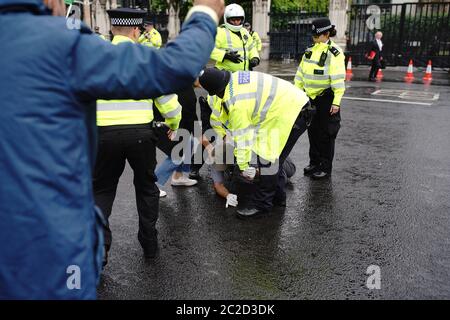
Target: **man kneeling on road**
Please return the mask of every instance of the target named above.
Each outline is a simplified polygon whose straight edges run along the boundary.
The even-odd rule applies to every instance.
[[[312,114],[308,97],[300,90],[288,82],[264,73],[245,71],[240,71],[233,73],[213,68],[204,70],[197,84],[207,90],[210,96],[215,96],[212,105],[212,116],[231,132],[235,143],[235,148],[234,152],[240,173],[245,179],[255,182],[255,191],[251,196],[248,207],[236,210],[239,217],[246,218],[268,213],[274,205],[279,206],[285,206],[286,200],[285,184],[287,180],[281,169],[284,162],[298,139],[305,130]],[[257,157],[252,162],[252,153]]]

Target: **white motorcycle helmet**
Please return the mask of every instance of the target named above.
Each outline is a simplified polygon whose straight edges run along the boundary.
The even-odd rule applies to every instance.
[[[243,26],[245,18],[245,14],[244,10],[240,5],[236,4],[231,4],[225,7],[224,18],[226,28],[227,28],[232,31],[236,32],[240,31]],[[229,23],[228,19],[232,18],[236,18],[237,17],[242,18],[241,24],[237,26]]]

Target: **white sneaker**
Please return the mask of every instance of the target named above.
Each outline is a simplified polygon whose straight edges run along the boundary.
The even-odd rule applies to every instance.
[[[168,194],[164,191],[160,189],[159,190],[160,194],[159,195],[160,198],[166,197],[167,195]]]
[[[181,178],[175,179],[173,175],[172,177],[171,184],[173,186],[192,186],[197,184],[197,180],[191,179],[183,175],[183,176],[179,177]]]

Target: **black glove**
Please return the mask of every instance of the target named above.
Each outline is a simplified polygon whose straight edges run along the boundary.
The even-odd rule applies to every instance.
[[[239,54],[235,51],[229,51],[231,52],[227,52],[224,56],[224,59],[222,60],[228,60],[234,63],[241,63],[243,60]]]
[[[258,58],[255,57],[250,60],[250,65],[249,63],[250,68],[253,68],[259,65],[260,61]]]

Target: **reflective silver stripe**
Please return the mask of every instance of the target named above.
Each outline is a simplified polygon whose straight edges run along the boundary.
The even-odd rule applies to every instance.
[[[313,80],[329,80],[329,76],[327,75],[314,75],[304,74],[303,77],[304,79]]]
[[[325,89],[330,87],[330,84],[328,83],[324,84],[320,84],[312,83],[305,82],[304,84],[305,88],[320,88],[318,89],[322,88]]]
[[[220,118],[220,111],[219,111],[216,109],[212,108],[212,114],[218,118]]]
[[[297,73],[303,74],[302,68],[299,66],[297,70]]]
[[[237,102],[242,100],[255,99],[256,95],[256,93],[254,92],[249,92],[251,93],[246,93],[238,94],[232,97],[228,100],[224,102],[226,105],[229,110],[229,107]]]
[[[174,110],[170,111],[166,113],[162,113],[161,111],[161,115],[165,118],[173,118],[180,114],[182,110],[182,109],[181,105],[177,105],[179,106]]]
[[[97,105],[97,111],[115,111],[136,110],[152,110],[152,103],[149,101],[144,102],[138,101],[136,102],[98,102]]]
[[[249,51],[253,49],[255,46],[255,42],[253,42],[248,48]]]
[[[345,74],[337,74],[335,75],[330,75],[330,79],[333,80],[338,80],[343,79],[343,81],[346,77]]]
[[[338,82],[340,83],[335,83],[331,84],[331,88],[345,88],[345,83],[343,82]]]
[[[231,50],[233,50],[231,35],[231,32],[227,29],[225,29],[227,40],[228,48]]]
[[[233,136],[240,136],[245,135],[249,132],[255,129],[254,128],[252,125],[251,125],[246,128],[241,129],[233,130]]]
[[[297,75],[295,76],[295,80],[299,81],[303,81],[301,77]]]
[[[222,122],[213,120],[210,120],[210,125],[214,127],[214,126],[217,127],[222,127]]]
[[[177,96],[174,94],[169,94],[171,95],[167,95],[159,97],[156,99],[158,103],[163,104],[167,103],[171,100]]]
[[[209,98],[209,105],[212,110],[214,103],[214,98],[215,97],[211,96]]]
[[[265,119],[270,108],[273,102],[277,91],[278,83],[278,78],[274,77],[272,79],[272,84],[271,86],[269,95],[263,107],[260,115],[260,119],[258,127],[258,131],[262,123]]]
[[[304,59],[303,61],[307,63],[318,64],[319,62],[319,61],[308,59]]]
[[[264,88],[264,75],[260,73],[258,73],[257,76],[257,94],[255,102],[255,106],[253,111],[252,118],[253,119],[255,118],[259,110],[260,104],[261,104],[262,96]]]

